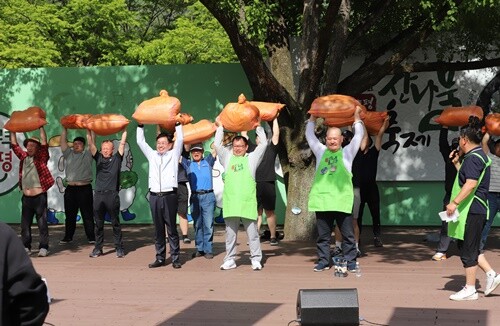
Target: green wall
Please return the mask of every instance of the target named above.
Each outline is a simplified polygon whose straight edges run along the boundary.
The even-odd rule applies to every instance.
[[[160,89],[166,89],[170,95],[179,98],[182,104],[182,112],[191,113],[196,121],[207,118],[213,121],[225,104],[236,101],[239,94],[243,93],[251,100],[252,94],[244,74],[239,64],[214,64],[204,65],[142,66],[0,70],[0,107],[1,127],[13,110],[23,110],[30,106],[36,105],[45,109],[48,115],[46,130],[49,137],[60,135],[59,117],[72,113],[120,113],[132,120],[131,116],[138,104],[147,99],[158,96]],[[381,213],[383,225],[440,225],[437,212],[441,210],[443,193],[443,181],[406,182],[385,182],[379,182],[381,197]],[[128,141],[130,147],[129,166],[125,167],[123,185],[126,189],[121,196],[129,213],[128,217],[136,216],[125,223],[151,223],[149,207],[145,198],[147,191],[147,162],[136,145],[135,136],[135,122],[131,121],[128,130],[129,134]],[[10,171],[0,170],[4,175],[0,177],[0,220],[11,223],[18,223],[20,216],[20,193],[15,184],[17,180],[17,164]],[[283,224],[286,199],[282,182],[278,182],[277,211],[278,223]],[[54,187],[55,196],[49,206],[55,207],[55,216],[60,223],[64,223],[64,213],[60,210],[62,194]],[[0,139],[1,153],[0,168],[4,167],[4,162],[9,152],[8,132],[3,129]],[[154,147],[155,127],[146,125],[146,140]],[[79,135],[84,135],[83,131],[70,130],[68,136],[70,140]],[[368,208],[365,207],[364,224],[372,224]],[[55,157],[59,155],[57,146],[51,148],[51,155]],[[57,170],[57,164],[52,164],[51,170]],[[117,134],[105,138],[118,138]]]

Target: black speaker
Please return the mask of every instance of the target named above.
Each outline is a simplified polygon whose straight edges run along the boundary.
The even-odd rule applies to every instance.
[[[359,325],[359,309],[357,289],[346,288],[348,289],[300,289],[298,293],[297,302],[297,316],[302,326],[315,325]]]

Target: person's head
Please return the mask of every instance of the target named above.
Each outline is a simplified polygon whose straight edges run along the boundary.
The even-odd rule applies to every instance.
[[[31,137],[24,140],[23,144],[26,149],[27,154],[31,157],[35,155],[39,149],[41,145],[40,141],[35,137]]]
[[[109,158],[112,156],[114,149],[114,145],[112,140],[104,140],[101,144],[101,153],[104,158]]]
[[[172,149],[173,145],[172,136],[166,133],[160,133],[156,138],[156,148],[158,153],[163,154]]]
[[[340,146],[344,147],[348,145],[351,141],[354,136],[353,132],[347,129],[342,132],[343,140],[342,145]]]
[[[342,133],[340,129],[336,127],[329,127],[326,134],[326,147],[330,150],[335,152],[336,151],[340,149],[343,141],[343,138]]]
[[[468,124],[460,128],[459,135],[460,135],[459,142],[460,149],[465,153],[474,147],[478,146],[481,142],[483,135],[481,122],[478,117],[474,116],[470,116],[469,119]]]
[[[238,135],[233,138],[232,143],[233,151],[233,155],[238,156],[244,156],[246,153],[248,149],[248,142],[246,138],[242,136]]]
[[[203,157],[203,145],[202,143],[198,143],[191,146],[190,151],[192,159],[195,162],[200,162]]]
[[[78,153],[79,153],[83,152],[85,144],[85,138],[81,137],[75,137],[73,141],[73,152]]]

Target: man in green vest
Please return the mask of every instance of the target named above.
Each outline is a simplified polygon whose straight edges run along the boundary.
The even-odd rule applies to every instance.
[[[361,107],[356,107],[353,124],[354,136],[349,144],[342,149],[343,136],[340,129],[335,127],[329,127],[326,134],[326,145],[321,143],[314,133],[316,117],[311,115],[306,127],[306,139],[316,159],[316,170],[315,175],[309,196],[308,208],[310,212],[316,212],[316,216],[318,235],[317,244],[318,262],[314,269],[315,273],[330,269],[331,256],[330,251],[331,238],[334,222],[338,224],[343,239],[342,248],[349,272],[356,269],[356,249],[352,217],[352,212],[354,197],[351,168],[354,159],[359,149],[364,133],[364,127],[360,117]]]
[[[227,270],[236,268],[235,258],[236,254],[237,238],[238,228],[241,220],[247,233],[250,249],[252,269],[257,271],[262,269],[261,261],[262,257],[259,234],[257,228],[257,207],[255,173],[257,168],[261,162],[267,146],[266,134],[261,126],[257,127],[256,132],[261,141],[252,153],[247,154],[248,146],[248,142],[246,138],[242,136],[237,136],[232,139],[232,148],[223,147],[223,140],[224,134],[222,124],[217,120],[218,127],[214,139],[214,147],[221,163],[225,170],[224,175],[223,206],[223,213],[226,226],[226,255],[224,259],[224,263],[220,266],[221,270]]]

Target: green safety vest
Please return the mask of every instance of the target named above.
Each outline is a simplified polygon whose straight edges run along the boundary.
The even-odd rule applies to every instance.
[[[334,211],[348,213],[352,213],[354,197],[352,179],[352,173],[348,171],[344,165],[342,148],[336,152],[326,149],[322,156],[318,167],[316,171],[309,196],[308,207],[309,211]]]
[[[256,183],[250,172],[248,156],[236,156],[232,155],[230,159],[228,167],[225,172],[223,196],[223,212],[224,218],[230,218],[239,217],[253,220],[257,220],[257,210],[256,187]]]
[[[490,157],[486,162],[483,157],[476,153],[470,153],[463,156],[465,161],[470,155],[474,155],[480,158],[484,162],[485,166],[478,180],[478,182],[472,193],[468,196],[458,205],[457,209],[459,213],[458,220],[455,222],[448,222],[448,236],[454,238],[461,240],[464,240],[465,227],[470,207],[474,199],[475,198],[489,210],[487,200],[486,202],[480,198],[475,195],[477,188],[482,180],[487,167],[491,165],[491,161]],[[461,189],[459,182],[459,174],[457,173],[450,198],[453,199],[457,196]]]

